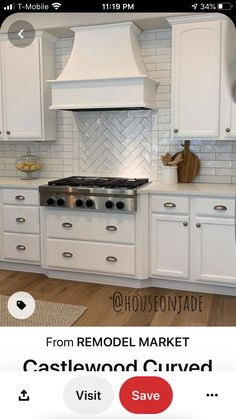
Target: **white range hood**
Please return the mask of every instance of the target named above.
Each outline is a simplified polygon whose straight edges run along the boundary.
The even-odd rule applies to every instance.
[[[94,109],[122,109],[133,108],[140,109],[144,108],[153,109],[157,108],[156,97],[156,91],[158,83],[149,77],[147,73],[140,53],[138,36],[140,32],[139,28],[131,22],[124,23],[101,25],[73,28],[75,34],[73,50],[68,62],[65,68],[56,80],[50,80],[52,91],[52,102],[51,109],[65,109],[69,110]]]

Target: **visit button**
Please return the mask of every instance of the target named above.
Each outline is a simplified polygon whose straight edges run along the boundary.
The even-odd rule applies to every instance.
[[[121,403],[126,410],[132,413],[139,414],[155,414],[160,413],[164,411],[169,407],[171,403],[173,398],[173,394],[172,389],[169,383],[165,380],[159,377],[143,376],[139,376],[137,377],[133,377],[124,382],[121,387],[119,395]]]

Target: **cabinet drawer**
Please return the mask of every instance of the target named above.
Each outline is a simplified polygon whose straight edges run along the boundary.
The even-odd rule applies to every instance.
[[[78,213],[78,211],[64,210],[61,211],[48,209],[46,217],[47,231],[47,236],[50,237],[71,239],[108,242],[133,244],[135,241],[135,216],[132,214],[115,214],[117,215],[99,213],[95,214],[87,213]]]
[[[3,204],[24,205],[39,205],[39,195],[38,190],[20,189],[3,189]]]
[[[25,262],[30,262],[34,263],[36,262],[40,262],[40,247],[39,236],[35,235],[30,235],[7,233],[3,233],[3,258],[6,260],[13,260]]]
[[[134,246],[126,245],[119,245],[99,243],[83,242],[65,240],[47,239],[47,266],[50,268],[56,268],[74,270],[85,270],[95,272],[100,272],[125,275],[135,275],[135,250]]]
[[[20,207],[8,206],[4,205],[3,208],[3,231],[13,232],[32,233],[39,233],[39,208],[35,207]]]
[[[191,209],[193,210],[194,214],[204,216],[208,216],[208,215],[216,217],[234,217],[235,215],[235,200],[231,198],[224,198],[226,197],[221,198],[217,197],[217,198],[200,197],[198,198],[192,198],[191,203]]]
[[[178,196],[174,195],[173,196],[169,195],[156,195],[151,197],[151,208],[152,212],[164,213],[169,214],[188,214],[189,212],[189,198],[187,197]]]

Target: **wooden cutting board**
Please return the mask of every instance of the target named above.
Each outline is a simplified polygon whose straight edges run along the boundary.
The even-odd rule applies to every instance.
[[[198,175],[200,168],[200,162],[198,157],[193,153],[189,150],[190,141],[186,140],[184,143],[184,150],[180,153],[182,153],[183,161],[178,164],[178,182],[182,183],[186,183],[190,182]],[[178,153],[176,153],[172,158],[172,160],[174,160]]]

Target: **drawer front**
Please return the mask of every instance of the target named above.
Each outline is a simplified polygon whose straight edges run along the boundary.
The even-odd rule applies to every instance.
[[[192,198],[191,204],[194,214],[202,216],[227,217],[233,217],[234,219],[235,213],[235,200],[231,198],[217,198],[200,197],[198,198]]]
[[[116,214],[118,215],[98,213],[97,214],[85,213],[78,213],[78,211],[64,210],[60,211],[48,209],[46,217],[47,229],[47,237],[83,240],[108,242],[133,244],[135,241],[135,216],[132,214]]]
[[[189,212],[189,198],[187,197],[172,195],[156,195],[151,197],[151,208],[152,212],[164,213],[169,214],[188,214]]]
[[[74,270],[85,270],[94,272],[127,275],[135,275],[135,250],[134,246],[126,245],[118,245],[98,243],[94,243],[51,239],[47,239],[47,266],[50,268],[54,268]]]
[[[32,233],[39,234],[39,208],[35,207],[19,207],[9,206],[3,205],[3,231],[13,232]]]
[[[7,233],[3,233],[3,258],[6,260],[12,260],[24,262],[29,262],[36,263],[40,262],[40,245],[39,236],[35,235],[30,235]]]
[[[39,205],[39,195],[38,190],[22,189],[3,189],[3,204],[22,205]]]

